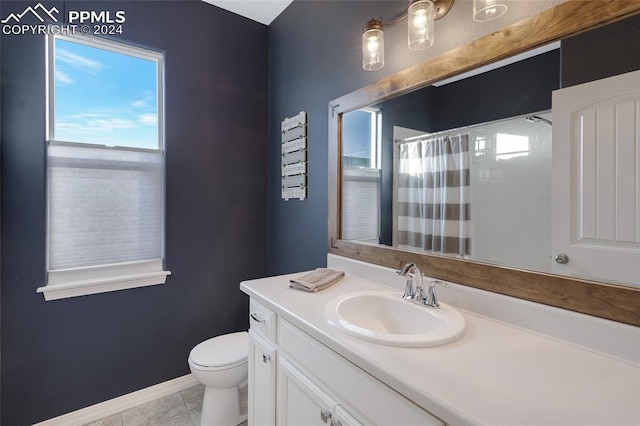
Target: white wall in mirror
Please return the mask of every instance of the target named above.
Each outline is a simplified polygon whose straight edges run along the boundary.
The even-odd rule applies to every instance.
[[[551,271],[551,216],[551,177],[552,159],[551,126],[543,121],[529,122],[523,116],[472,128],[470,132],[472,144],[471,151],[471,192],[472,196],[471,247],[470,258],[519,268],[547,272]],[[551,113],[540,113],[535,115],[551,120]]]

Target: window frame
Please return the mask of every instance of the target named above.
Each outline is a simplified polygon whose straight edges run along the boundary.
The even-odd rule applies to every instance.
[[[49,180],[47,171],[46,218],[46,261],[47,283],[35,291],[44,295],[46,301],[125,289],[164,284],[171,272],[164,269],[166,226],[166,171],[165,138],[164,52],[157,51],[132,45],[122,41],[77,34],[56,34],[48,33],[45,43],[46,67],[46,128],[47,162],[49,156],[48,152],[51,145],[66,145],[113,150],[140,151],[160,154],[161,158],[162,192],[162,227],[160,259],[154,259],[62,269],[51,271],[49,263],[50,251],[49,231],[50,221],[50,195]],[[56,140],[55,135],[55,58],[55,42],[58,39],[155,62],[156,68],[157,135],[158,141],[157,149],[152,149]]]
[[[372,116],[371,121],[371,150],[371,164],[370,168],[381,170],[382,166],[382,111],[378,108],[370,107],[362,108],[362,110],[369,112]]]

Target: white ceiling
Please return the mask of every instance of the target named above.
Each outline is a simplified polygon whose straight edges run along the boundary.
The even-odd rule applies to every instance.
[[[261,23],[268,25],[294,0],[202,0],[208,3]]]

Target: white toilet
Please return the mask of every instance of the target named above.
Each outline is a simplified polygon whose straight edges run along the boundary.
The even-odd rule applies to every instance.
[[[247,419],[246,404],[241,404],[240,395],[240,386],[246,384],[248,375],[248,332],[236,332],[209,339],[198,344],[191,350],[188,360],[191,372],[205,387],[201,418],[201,426],[232,426],[241,423]]]

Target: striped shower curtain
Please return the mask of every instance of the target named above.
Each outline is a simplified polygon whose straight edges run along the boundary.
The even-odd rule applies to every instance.
[[[418,249],[449,254],[468,255],[470,250],[470,202],[469,133],[454,136],[440,137],[402,143],[399,147],[399,163],[397,179],[397,240],[399,248]]]

